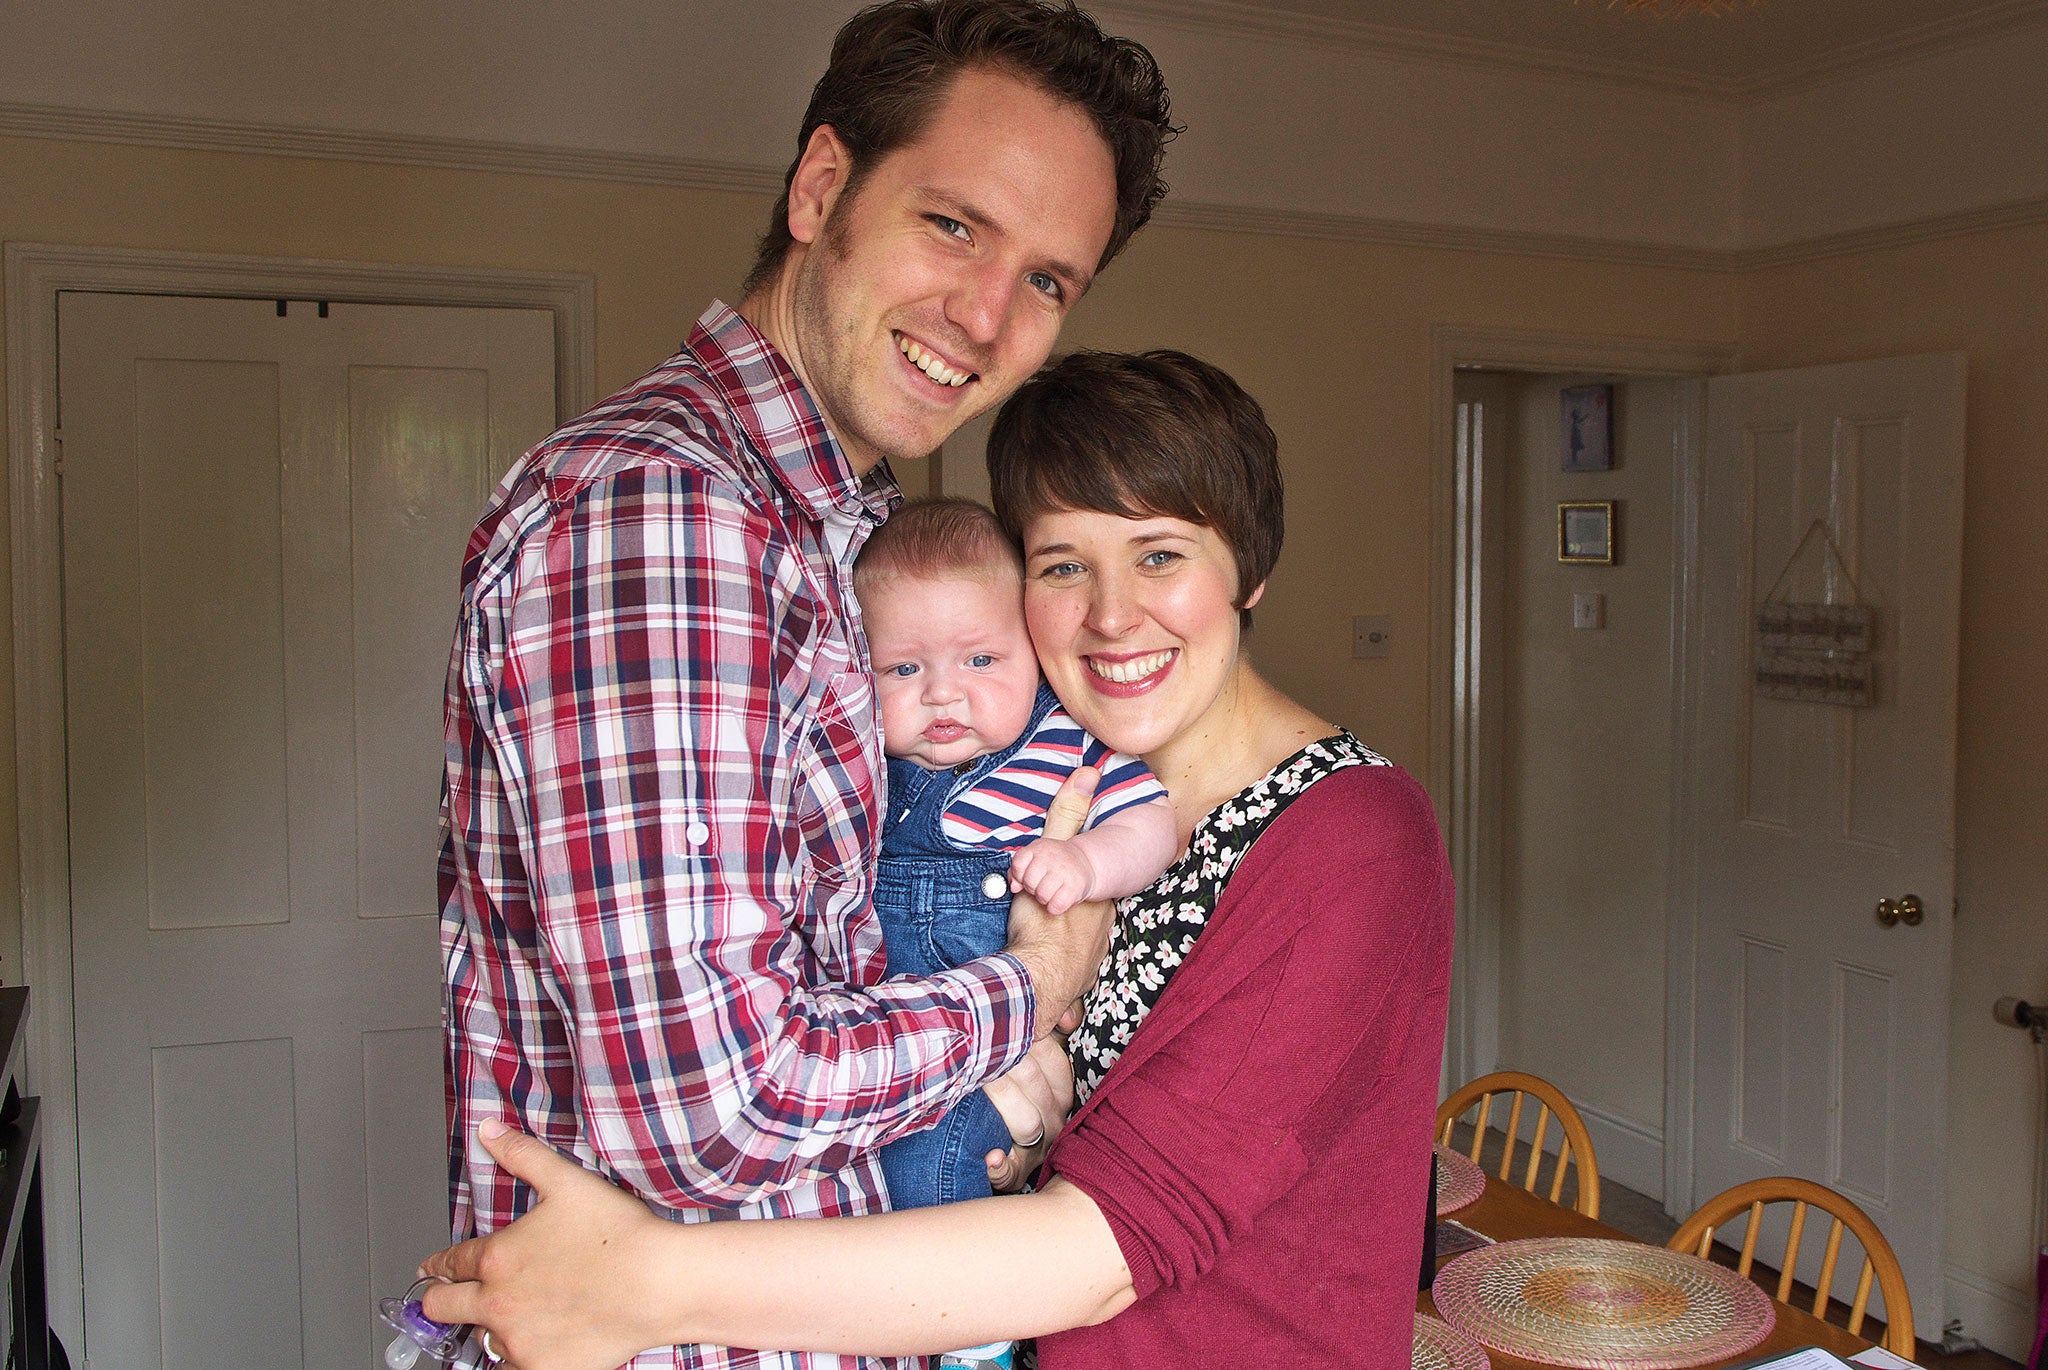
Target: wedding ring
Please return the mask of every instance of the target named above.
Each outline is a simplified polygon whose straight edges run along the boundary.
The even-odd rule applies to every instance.
[[[1027,1140],[1013,1139],[1013,1146],[1019,1149],[1026,1149],[1038,1146],[1045,1140],[1045,1130],[1042,1126],[1036,1136]]]
[[[482,1350],[487,1363],[494,1366],[504,1364],[504,1358],[502,1354],[496,1347],[489,1329],[485,1329],[482,1334],[481,1343]]]

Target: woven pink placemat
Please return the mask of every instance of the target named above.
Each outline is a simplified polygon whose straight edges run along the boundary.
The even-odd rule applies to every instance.
[[[1585,1370],[1676,1370],[1735,1357],[1763,1341],[1775,1323],[1770,1297],[1749,1281],[1702,1258],[1633,1241],[1562,1237],[1509,1241],[1466,1253],[1445,1264],[1432,1286],[1437,1311],[1447,1321],[1487,1347],[1516,1357]]]
[[[1438,1318],[1416,1313],[1411,1370],[1491,1370],[1491,1363],[1484,1350],[1476,1341]]]
[[[1437,1144],[1434,1149],[1437,1162],[1437,1177],[1435,1199],[1435,1214],[1440,1217],[1470,1205],[1480,1197],[1486,1184],[1486,1178],[1482,1169],[1465,1155],[1445,1145]]]

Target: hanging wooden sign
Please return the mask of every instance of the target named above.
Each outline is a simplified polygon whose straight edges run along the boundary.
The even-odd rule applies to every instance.
[[[1763,697],[1864,708],[1875,704],[1875,671],[1871,656],[1875,633],[1875,610],[1859,603],[1798,602],[1774,598],[1815,535],[1819,532],[1854,596],[1855,582],[1823,520],[1814,519],[1756,614],[1754,686]]]

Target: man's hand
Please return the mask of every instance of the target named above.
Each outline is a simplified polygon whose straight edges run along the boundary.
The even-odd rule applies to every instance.
[[[1023,963],[1033,985],[1036,1007],[1035,1032],[1040,1039],[1051,1033],[1073,1003],[1090,989],[1107,948],[1114,911],[1113,902],[1097,901],[1076,904],[1064,914],[1053,917],[1030,895],[1021,893],[1012,898],[1008,950]],[[1078,768],[1061,787],[1048,809],[1044,837],[1062,841],[1074,837],[1085,822],[1098,774],[1092,767]]]
[[[1072,1068],[1060,1035],[1050,1035],[1036,1041],[1025,1058],[1007,1074],[989,1082],[984,1088],[1011,1132],[1014,1144],[1009,1151],[991,1151],[986,1157],[992,1188],[999,1193],[1015,1191],[1036,1171],[1072,1109],[1074,1094]]]

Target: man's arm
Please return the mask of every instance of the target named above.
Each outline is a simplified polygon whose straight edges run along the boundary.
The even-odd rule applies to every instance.
[[[938,975],[875,986],[849,984],[847,920],[869,916],[858,903],[872,819],[844,778],[869,723],[871,683],[845,636],[832,637],[813,573],[765,515],[691,471],[648,464],[600,481],[563,506],[523,569],[501,676],[489,701],[498,760],[517,819],[545,970],[560,997],[584,1129],[600,1163],[646,1197],[672,1208],[731,1206],[843,1165],[1016,1063],[1033,1035],[1027,972],[1014,957],[990,957]]]

